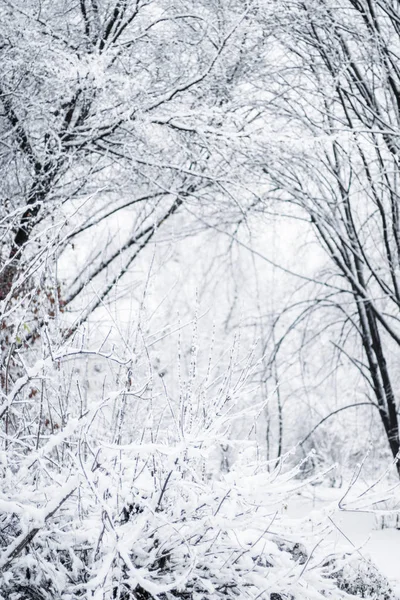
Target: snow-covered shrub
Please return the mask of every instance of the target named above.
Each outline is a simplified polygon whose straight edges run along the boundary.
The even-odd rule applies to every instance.
[[[346,558],[346,563],[344,567],[340,569],[335,574],[339,589],[344,591],[357,597],[366,598],[373,600],[392,600],[395,596],[389,582],[378,570],[374,565],[368,562],[357,559],[350,561]]]
[[[351,588],[341,562],[341,570],[327,558],[323,542],[327,524],[288,518],[287,501],[306,484],[299,477],[301,467],[285,468],[284,460],[272,470],[261,458],[255,442],[231,439],[231,423],[243,417],[241,400],[250,366],[240,367],[233,361],[223,377],[201,379],[196,373],[194,353],[187,381],[181,380],[179,397],[171,397],[162,377],[154,382],[146,368],[148,357],[145,352],[122,358],[101,349],[87,351],[82,345],[56,348],[49,343],[47,356],[26,369],[2,404],[13,424],[10,435],[3,429],[0,462],[2,485],[0,500],[0,595],[5,600],[76,600],[80,599],[109,600],[217,600],[221,599],[300,600],[337,600],[354,597],[358,589],[372,593],[371,584],[360,574],[360,583]],[[74,365],[89,358],[107,362],[115,378],[94,388],[90,399],[82,399],[83,383]],[[235,448],[235,460],[226,472],[220,469],[220,448],[228,443]],[[246,417],[259,414],[259,407],[246,408]]]

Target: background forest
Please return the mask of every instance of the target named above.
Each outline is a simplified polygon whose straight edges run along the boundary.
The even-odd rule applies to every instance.
[[[23,0],[0,0],[0,473],[0,597],[6,600],[153,599],[336,600],[361,597],[379,600],[398,598],[398,588],[334,523],[335,511],[351,514],[354,522],[366,512],[386,527],[398,526],[400,299],[400,16],[398,0]]]

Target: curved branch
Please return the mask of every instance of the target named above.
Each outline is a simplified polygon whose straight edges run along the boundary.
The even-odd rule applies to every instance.
[[[300,446],[303,445],[320,426],[331,417],[342,411],[347,409],[366,405],[376,407],[379,411],[379,408],[377,404],[371,401],[365,402],[356,403],[342,407],[332,412],[319,421],[317,424],[309,433],[299,444]]]

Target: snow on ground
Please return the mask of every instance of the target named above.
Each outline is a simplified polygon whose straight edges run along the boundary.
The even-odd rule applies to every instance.
[[[368,562],[374,563],[380,572],[389,579],[396,594],[400,597],[400,531],[394,527],[381,530],[381,520],[374,511],[348,510],[341,510],[338,504],[344,493],[343,489],[316,487],[307,493],[293,497],[288,501],[287,515],[291,520],[304,519],[312,515],[315,522],[327,518],[333,526],[331,532],[325,542],[329,544],[334,552],[349,551],[356,551]]]

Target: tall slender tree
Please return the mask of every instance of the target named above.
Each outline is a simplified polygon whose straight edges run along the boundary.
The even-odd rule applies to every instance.
[[[307,214],[321,244],[327,252],[334,268],[322,282],[326,294],[314,306],[336,306],[344,316],[343,328],[357,335],[365,357],[353,356],[355,364],[372,389],[393,457],[398,457],[400,446],[398,410],[396,358],[400,350],[399,310],[400,306],[399,132],[400,80],[398,57],[400,46],[399,18],[395,3],[384,0],[344,0],[333,6],[328,0],[285,3],[276,28],[279,46],[285,58],[285,70],[274,76],[274,88],[270,98],[276,116],[278,141],[265,148],[265,171],[279,191],[279,202],[294,204]]]

